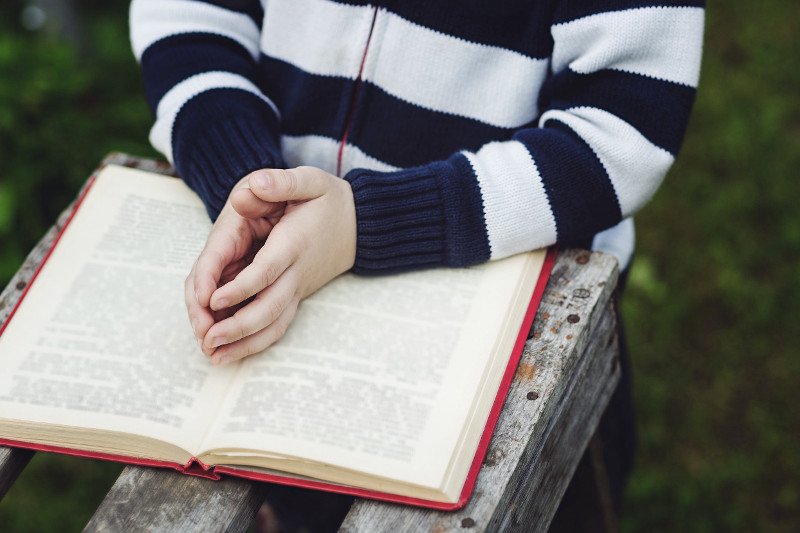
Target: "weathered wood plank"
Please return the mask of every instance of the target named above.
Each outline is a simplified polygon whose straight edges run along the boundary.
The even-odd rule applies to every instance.
[[[572,389],[564,392],[557,413],[550,419],[543,444],[533,443],[536,447],[529,460],[527,456],[520,462],[488,524],[488,530],[546,531],[549,526],[578,463],[599,422],[601,416],[619,379],[619,369],[616,363],[619,351],[615,333],[614,314],[610,312],[605,314],[596,334],[585,351],[581,368],[576,368]],[[521,478],[515,479],[517,472],[523,472]],[[597,524],[597,530],[601,530],[604,524]]]
[[[24,450],[0,447],[0,501],[35,453],[28,450]]]
[[[473,498],[463,510],[450,514],[363,500],[354,505],[341,527],[341,531],[443,531],[469,529],[480,531],[509,530],[545,531],[618,380],[616,330],[616,320],[611,300],[617,277],[616,261],[608,256],[564,249],[559,255],[522,358],[481,471]]]
[[[174,168],[165,161],[142,158],[119,152],[113,152],[104,158],[98,170],[104,166],[113,164],[161,174],[176,176]]]
[[[269,490],[270,485],[232,478],[215,481],[185,475],[172,471],[129,466],[125,468],[84,530],[88,532],[115,531],[137,532],[200,531],[224,531],[229,532],[246,531]]]

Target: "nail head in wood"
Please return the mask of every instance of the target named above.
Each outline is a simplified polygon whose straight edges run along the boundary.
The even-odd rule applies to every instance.
[[[591,295],[591,291],[587,289],[583,288],[578,288],[573,291],[573,295],[575,298],[584,299],[589,298]]]
[[[582,265],[588,263],[590,258],[590,253],[588,252],[583,252],[576,257],[576,261],[577,263]]]
[[[20,291],[24,289],[26,286],[26,282],[24,281],[19,281],[16,286],[16,290]]]
[[[528,400],[535,400],[539,398],[539,394],[537,392],[533,391],[529,392],[528,392],[526,396]]]
[[[580,321],[580,317],[578,315],[574,314],[570,314],[569,316],[568,314],[567,320],[569,323],[574,324],[578,323]]]
[[[475,526],[475,521],[471,518],[468,517],[461,520],[461,527],[464,528],[471,528]]]

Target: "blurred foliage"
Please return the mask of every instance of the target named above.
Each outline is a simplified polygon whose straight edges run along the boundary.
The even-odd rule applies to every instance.
[[[654,201],[637,217],[638,249],[623,307],[628,322],[640,431],[638,466],[628,489],[623,531],[800,530],[800,412],[792,402],[800,374],[800,266],[800,71],[795,50],[800,30],[800,4],[792,0],[709,1],[706,50],[697,105],[682,154]],[[4,1],[0,7],[0,282],[4,286],[29,250],[67,204],[99,160],[112,149],[154,156],[146,141],[150,120],[127,39],[125,2],[79,1],[86,41],[82,55],[62,40],[23,30],[19,23],[22,1]],[[39,453],[0,505],[0,530],[80,530],[119,473],[120,466]]]
[[[19,25],[24,2],[4,0],[0,5],[0,240],[0,283],[4,286],[30,248],[74,197],[76,191],[104,155],[113,150],[154,155],[146,142],[151,118],[143,96],[137,68],[128,43],[125,5],[116,2],[84,1],[78,5],[84,13],[86,46],[80,57],[71,45],[54,37],[25,30]]]
[[[709,1],[703,72],[694,115],[680,158],[655,200],[637,217],[638,254],[623,307],[629,329],[640,431],[639,464],[628,491],[624,530],[743,531],[800,531],[800,412],[794,402],[800,376],[800,137],[800,66],[796,49],[800,30],[800,4],[791,0]]]

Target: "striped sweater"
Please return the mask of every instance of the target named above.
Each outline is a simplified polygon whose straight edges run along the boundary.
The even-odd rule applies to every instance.
[[[156,118],[149,140],[175,164],[179,174],[202,198],[212,218],[217,216],[235,182],[254,169],[312,165],[344,178],[352,185],[357,219],[356,273],[381,273],[436,266],[464,266],[558,243],[584,245],[616,254],[624,267],[634,249],[631,215],[651,198],[679,151],[698,81],[704,20],[703,0],[312,0],[132,0],[130,12],[131,42],[143,74],[146,96]]]

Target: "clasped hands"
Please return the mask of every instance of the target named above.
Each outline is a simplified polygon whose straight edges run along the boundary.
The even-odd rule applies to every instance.
[[[234,188],[212,229],[206,243],[185,282],[185,300],[191,325],[203,352],[210,357],[213,364],[225,364],[264,350],[281,338],[294,318],[299,302],[354,265],[356,244],[356,222],[353,195],[348,182],[315,167],[299,167],[294,169],[262,169],[245,176]]]

